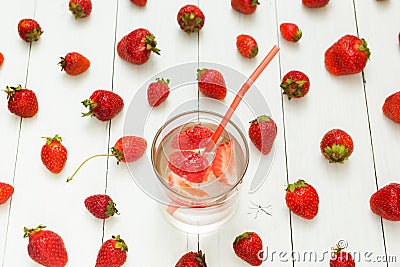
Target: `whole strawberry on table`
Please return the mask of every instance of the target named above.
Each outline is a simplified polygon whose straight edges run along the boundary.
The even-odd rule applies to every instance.
[[[185,253],[185,254],[181,256],[181,257],[176,264],[175,267],[207,267],[206,261],[205,259],[205,255],[200,249],[199,251],[193,252],[193,251]]]
[[[43,163],[48,170],[55,174],[60,173],[64,167],[66,163],[68,154],[67,150],[62,144],[62,138],[56,134],[54,137],[42,137],[46,139],[46,143],[42,146],[41,153],[41,158]]]
[[[14,187],[8,183],[0,182],[0,204],[3,204],[7,202],[13,194],[14,192]]]
[[[293,213],[299,216],[309,220],[313,219],[317,215],[319,208],[319,197],[317,192],[313,186],[301,179],[296,182],[287,186],[285,198],[287,206]]]
[[[92,4],[91,0],[70,0],[69,3],[69,9],[76,19],[88,17],[91,14],[92,10]]]
[[[340,129],[332,129],[325,134],[322,139],[320,144],[320,148],[321,152],[326,159],[331,163],[342,163],[349,158],[352,153],[354,149],[354,144],[352,139],[350,135],[344,131]]]
[[[231,7],[235,10],[241,13],[246,14],[251,14],[255,12],[257,8],[257,7],[260,3],[259,4],[258,0],[231,0]]]
[[[89,99],[84,100],[81,102],[84,106],[89,108],[88,112],[81,114],[84,116],[96,117],[99,121],[107,121],[113,119],[116,115],[120,113],[124,106],[124,102],[122,98],[117,94],[111,91],[103,90],[97,90],[92,93]]]
[[[90,61],[84,56],[77,52],[69,52],[65,57],[61,57],[61,61],[57,64],[62,67],[61,68],[62,72],[63,70],[68,74],[73,76],[78,75],[86,71],[90,66]]]
[[[391,221],[400,221],[400,183],[391,183],[383,187],[373,194],[370,198],[370,207],[372,212],[385,219]]]
[[[385,116],[390,119],[396,123],[400,124],[400,91],[395,93],[394,93],[386,98],[384,103],[382,107],[382,111]]]
[[[310,83],[309,79],[307,75],[300,71],[294,70],[287,72],[283,78],[281,83],[280,86],[282,89],[284,94],[286,94],[289,100],[293,98],[300,98],[305,96],[308,92],[310,88]]]
[[[4,57],[2,53],[0,51],[0,67],[2,65],[4,61]]]
[[[18,33],[21,38],[22,39],[27,42],[33,42],[39,40],[39,39],[43,32],[40,26],[36,20],[32,19],[23,19],[19,21],[18,26]]]
[[[236,255],[243,260],[249,264],[253,266],[259,266],[262,264],[263,254],[263,245],[262,241],[260,237],[257,233],[253,232],[244,232],[236,237],[233,243],[233,248]]]
[[[112,236],[112,238],[104,242],[98,252],[95,267],[119,267],[123,265],[126,261],[127,257],[128,248],[124,240],[117,236]]]
[[[365,68],[366,64],[369,59],[371,53],[366,41],[355,36],[351,35],[345,35],[336,42],[326,50],[325,55],[324,63],[326,68],[328,72],[336,76],[354,74],[359,73]]]
[[[309,8],[319,8],[323,7],[329,3],[329,0],[302,0],[303,5]]]
[[[177,19],[178,23],[181,29],[187,33],[198,32],[203,28],[205,21],[205,17],[203,13],[199,7],[195,5],[189,5],[191,4],[183,6],[178,12],[177,17]]]
[[[119,215],[115,202],[113,201],[111,197],[105,194],[95,194],[97,195],[92,195],[86,198],[84,201],[85,206],[90,213],[95,217],[101,219],[106,219],[116,214]]]
[[[248,132],[249,137],[252,142],[260,152],[264,155],[269,154],[272,149],[277,133],[277,127],[273,119],[269,116],[265,115],[261,115],[255,119],[250,122],[250,126]]]
[[[340,244],[337,244],[333,249],[333,254],[330,260],[330,267],[355,267],[355,262],[351,254],[343,250],[346,248],[341,247]]]
[[[302,35],[302,32],[296,24],[292,23],[282,23],[280,26],[280,31],[283,38],[288,41],[293,42],[297,42],[301,39]]]
[[[252,36],[244,34],[242,34],[236,37],[236,46],[239,52],[243,57],[250,58],[257,56],[259,50],[258,45],[256,41]]]
[[[157,78],[155,82],[150,83],[147,90],[147,99],[150,106],[155,107],[159,105],[166,100],[169,95],[170,91],[169,84],[170,80],[168,79],[164,80],[163,78]]]
[[[197,72],[198,88],[201,93],[208,97],[217,99],[222,101],[226,96],[227,92],[225,80],[221,72],[217,71],[219,70],[203,68],[198,70]]]
[[[8,85],[5,91],[7,95],[8,103],[8,108],[10,112],[14,114],[23,118],[30,118],[36,115],[39,109],[38,105],[38,101],[36,95],[31,89],[24,88],[20,85],[16,87],[9,87]]]

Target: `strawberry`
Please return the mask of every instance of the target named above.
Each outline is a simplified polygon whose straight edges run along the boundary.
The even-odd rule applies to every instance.
[[[390,119],[397,123],[400,123],[400,91],[391,95],[386,98],[384,103],[382,107],[382,110],[384,114],[385,115]]]
[[[61,70],[64,70],[67,74],[75,76],[80,74],[86,71],[90,66],[90,62],[87,58],[80,54],[76,52],[69,52],[65,57],[61,57],[61,59],[58,65],[61,66]]]
[[[75,19],[82,18],[84,18],[90,15],[92,10],[92,4],[91,0],[70,0],[69,3],[69,9],[72,13],[74,15]]]
[[[323,7],[328,4],[329,0],[302,0],[303,5],[310,8],[318,8]]]
[[[56,174],[60,173],[64,167],[67,160],[67,149],[61,144],[62,138],[56,134],[53,138],[49,137],[43,137],[46,138],[46,144],[43,145],[41,151],[41,158],[43,163],[49,171]]]
[[[132,3],[137,5],[140,6],[145,6],[147,2],[147,0],[131,0]]]
[[[236,255],[240,258],[248,263],[253,266],[258,266],[262,264],[263,250],[262,240],[257,233],[253,232],[244,232],[244,233],[236,237],[233,243],[233,248]]]
[[[250,122],[250,125],[248,133],[251,141],[262,154],[267,155],[272,149],[273,144],[277,134],[277,127],[275,123],[271,117],[264,115],[258,117],[254,120]]]
[[[333,249],[334,252],[330,260],[330,267],[355,267],[355,263],[350,253],[343,251],[344,247],[343,249],[338,243]]]
[[[126,35],[118,42],[117,49],[118,54],[122,59],[134,64],[140,65],[148,61],[151,53],[152,52],[159,54],[160,50],[156,47],[157,43],[154,35],[150,33],[147,29],[140,28],[133,31]]]
[[[225,98],[227,93],[227,91],[225,81],[223,76],[222,73],[216,70],[212,69],[208,69],[204,68],[205,69],[198,70],[197,74],[198,86],[199,89],[205,96],[221,100]]]
[[[195,183],[201,183],[207,180],[210,169],[209,168],[209,164],[208,160],[198,153],[191,151],[178,151],[172,153],[169,157],[168,161],[168,165],[169,169],[179,176],[185,178],[187,181]]]
[[[24,237],[29,237],[28,249],[28,253],[32,260],[41,265],[48,267],[63,267],[67,264],[68,260],[67,250],[61,237],[56,233],[52,231],[48,230],[43,230],[46,226],[39,225],[37,228],[29,229],[25,227],[23,232],[25,232]]]
[[[324,135],[320,144],[320,148],[321,152],[327,160],[331,163],[343,163],[352,154],[354,147],[353,141],[351,137],[345,131],[338,129],[332,129]]]
[[[253,37],[249,35],[242,34],[238,36],[237,37],[236,42],[236,46],[238,50],[241,55],[247,58],[251,58],[255,57],[258,53],[258,45],[256,41]]]
[[[257,7],[260,3],[259,4],[258,0],[231,0],[231,7],[235,10],[244,14],[251,14],[255,12]]]
[[[387,220],[394,221],[400,221],[400,184],[396,183],[390,183],[373,194],[370,199],[370,207],[373,213],[378,215]]]
[[[370,51],[365,40],[352,35],[346,35],[342,37],[335,43],[326,50],[324,63],[326,68],[331,74],[336,76],[354,74],[361,72],[365,67],[368,60],[370,56]]]
[[[205,259],[205,254],[200,250],[197,252],[189,252],[181,256],[181,257],[176,264],[175,267],[207,267],[207,265]]]
[[[209,197],[208,193],[200,189],[194,184],[172,172],[169,172],[167,176],[168,182],[171,187],[174,187],[174,190],[179,192],[181,194],[185,195],[194,196],[198,198],[202,198]]]
[[[36,115],[38,111],[38,102],[37,98],[35,94],[32,90],[28,89],[23,89],[20,85],[17,87],[9,87],[7,86],[5,91],[7,94],[8,104],[8,108],[10,112],[14,114],[23,118],[28,118],[32,117]]]
[[[213,133],[213,131],[206,127],[196,125],[196,126],[184,129],[177,134],[172,140],[170,145],[172,149],[189,150],[193,150],[203,148],[207,145],[209,140]]]
[[[165,80],[161,78],[157,78],[155,82],[149,84],[147,91],[147,96],[148,102],[150,106],[155,107],[167,99],[168,95],[169,97],[170,90],[168,85],[170,81],[169,79]]]
[[[181,29],[187,33],[198,32],[203,28],[205,20],[205,17],[203,13],[198,6],[192,5],[185,5],[178,11],[177,18],[178,23]]]
[[[81,114],[84,116],[94,116],[101,121],[107,121],[113,118],[123,109],[124,105],[123,99],[118,95],[111,91],[101,90],[97,90],[92,93],[89,99],[84,100],[81,102],[84,106],[89,108],[89,112]]]
[[[4,61],[4,57],[2,53],[0,51],[0,67],[2,65]]]
[[[0,182],[0,204],[3,204],[13,195],[14,191],[14,187],[11,185],[6,183]]]
[[[127,258],[127,254],[128,248],[126,244],[123,239],[122,240],[119,235],[117,236],[112,236],[112,238],[103,243],[98,253],[95,267],[118,267],[122,266],[125,262]]]
[[[293,42],[297,42],[301,39],[302,35],[302,32],[296,24],[292,23],[282,23],[280,26],[280,31],[282,36],[285,40]]]
[[[39,40],[40,37],[43,32],[39,24],[35,20],[31,19],[23,19],[19,21],[18,26],[18,32],[20,37],[27,42],[31,42]]]
[[[314,187],[307,183],[303,180],[299,179],[296,183],[289,184],[286,190],[285,198],[287,206],[293,213],[306,219],[313,219],[317,215],[319,206],[319,197]]]
[[[304,96],[308,93],[310,87],[310,83],[309,79],[306,74],[300,71],[293,70],[289,72],[283,77],[280,87],[282,88],[284,94],[286,94],[289,100],[293,98],[300,98]]]
[[[217,146],[214,159],[212,163],[212,169],[213,173],[217,179],[221,182],[226,185],[232,185],[237,182],[238,179],[236,171],[235,153],[234,148],[234,143],[233,139],[223,143]]]
[[[146,150],[147,144],[146,140],[140,137],[134,136],[123,136],[117,140],[115,144],[111,149],[111,153],[107,154],[100,154],[94,155],[90,157],[83,161],[72,175],[68,179],[67,177],[67,182],[71,181],[73,178],[84,164],[91,159],[96,157],[107,156],[114,156],[117,160],[117,164],[122,161],[123,162],[133,162],[138,160],[142,157]]]
[[[106,219],[115,214],[119,214],[115,204],[111,198],[111,197],[105,194],[96,194],[98,195],[93,195],[86,198],[84,201],[85,206],[91,214],[97,218],[102,219]]]

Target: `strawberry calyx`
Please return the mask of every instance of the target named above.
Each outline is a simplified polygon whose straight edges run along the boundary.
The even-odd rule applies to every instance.
[[[294,193],[295,190],[299,188],[306,187],[308,186],[306,182],[304,180],[300,179],[298,181],[292,184],[289,184],[286,189],[286,191],[291,191],[289,192]]]
[[[37,233],[41,231],[43,229],[47,227],[43,225],[40,225],[35,228],[28,229],[27,227],[24,227],[24,238],[26,238],[35,233]]]
[[[112,238],[115,242],[114,247],[115,249],[119,249],[123,252],[126,251],[127,253],[128,249],[128,248],[124,240],[120,238],[120,235],[116,235],[118,236],[112,236]]]
[[[199,80],[202,75],[210,69],[204,68],[202,69],[197,69],[197,80]]]
[[[346,145],[339,145],[335,143],[333,143],[332,147],[327,146],[327,147],[324,148],[324,155],[329,161],[329,163],[342,163],[346,160],[347,160],[350,155],[349,151],[350,150],[344,146]]]
[[[98,104],[90,99],[86,99],[81,102],[86,108],[89,108],[89,111],[85,113],[82,113],[82,117],[89,116],[91,117],[94,116],[94,110],[97,106]]]
[[[112,147],[111,150],[112,157],[113,155],[117,160],[117,164],[120,164],[118,163],[124,160],[124,153],[116,148],[114,147]]]
[[[27,32],[25,34],[26,41],[30,42],[37,41],[40,37],[43,32],[42,30],[36,27],[35,27],[31,30],[30,30]]]
[[[358,50],[364,52],[369,60],[371,53],[369,48],[368,48],[366,40],[362,38],[361,40],[361,44],[358,48]]]
[[[117,208],[116,207],[116,203],[111,200],[109,201],[108,202],[108,206],[107,204],[105,215],[110,216],[114,216],[115,214],[119,215],[120,214]]]
[[[300,80],[296,81],[290,77],[280,84],[280,86],[283,90],[285,95],[286,94],[287,95],[289,100],[292,98],[297,96],[298,97],[304,96],[304,92],[302,92],[306,89],[302,86],[308,81],[304,80]]]
[[[7,95],[7,99],[10,100],[8,99],[13,99],[13,97],[17,91],[18,91],[22,90],[22,86],[20,85],[16,86],[18,87],[11,87],[7,86],[5,90],[3,91],[5,91]]]
[[[255,124],[265,122],[269,122],[271,120],[269,116],[265,115],[260,115],[262,116],[259,116],[255,119],[249,122],[252,124]]]
[[[164,78],[156,78],[156,80],[157,82],[165,84],[167,87],[169,85],[170,79],[164,80]]]
[[[180,18],[180,23],[179,23],[182,30],[183,30],[187,33],[195,32],[199,32],[199,31],[202,27],[201,22],[202,24],[202,18],[198,17],[196,17],[194,12],[190,12],[190,13],[183,12]]]
[[[66,61],[64,57],[60,57],[60,61],[57,65],[61,66],[61,71],[63,71],[64,70],[66,65]]]
[[[261,5],[260,4],[258,0],[257,0],[252,0],[251,2],[251,6]]]
[[[53,137],[41,137],[45,139],[46,139],[46,144],[49,145],[54,141],[62,142],[62,137],[61,137],[57,134]]]
[[[333,248],[332,246],[332,250],[335,256],[339,254],[344,248],[345,250],[345,247],[342,247],[340,244],[336,244]]]
[[[144,41],[146,44],[146,49],[151,51],[159,55],[160,55],[160,51],[157,47],[156,49],[157,43],[156,39],[155,41],[155,36],[152,34],[146,34],[146,38],[145,36]]]
[[[295,35],[294,35],[292,40],[295,42],[299,41],[301,39],[302,35],[302,31],[299,29],[297,29]]]
[[[244,233],[240,235],[235,238],[234,243],[236,243],[236,244],[240,242],[241,240],[245,239],[250,238],[253,233],[254,235],[254,232],[244,232]]]
[[[76,3],[71,2],[69,10],[71,11],[75,18],[76,19],[81,18],[86,16],[86,14],[81,5]]]
[[[200,249],[197,253],[197,254],[195,258],[198,264],[199,262],[200,266],[207,267],[205,259],[205,255]]]
[[[255,57],[258,53],[258,46],[253,46],[251,49],[251,51],[249,55],[247,55],[251,58]]]

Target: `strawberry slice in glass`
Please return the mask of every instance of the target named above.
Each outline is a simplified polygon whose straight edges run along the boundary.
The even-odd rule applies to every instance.
[[[213,159],[211,170],[212,168],[213,173],[218,180],[222,183],[229,186],[234,185],[237,180],[236,166],[234,150],[234,143],[233,139],[223,143],[217,146],[214,161]]]
[[[210,139],[213,134],[213,131],[206,127],[196,125],[195,127],[187,128],[181,131],[175,136],[171,142],[170,146],[174,149],[187,150],[193,150],[205,147],[208,143]]]
[[[209,197],[208,193],[198,188],[193,187],[190,182],[189,182],[185,179],[179,176],[172,172],[171,171],[168,175],[168,183],[172,186],[176,187],[177,191],[183,194],[197,197],[202,198]]]
[[[168,165],[169,169],[179,176],[186,179],[187,181],[195,183],[201,183],[207,181],[209,176],[210,169],[208,160],[198,153],[191,151],[176,151],[171,154],[169,158]]]

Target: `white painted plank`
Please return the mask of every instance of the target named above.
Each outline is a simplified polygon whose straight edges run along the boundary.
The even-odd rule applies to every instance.
[[[388,119],[382,112],[382,106],[388,96],[400,90],[397,84],[397,74],[400,70],[398,33],[399,34],[400,19],[397,14],[400,12],[400,4],[398,1],[366,2],[356,1],[358,21],[360,35],[364,37],[367,41],[371,50],[371,56],[368,69],[365,70],[366,89],[370,119],[373,145],[375,154],[376,174],[378,178],[378,187],[380,188],[392,182],[399,182],[398,174],[400,170],[396,151],[400,148],[400,142],[398,138],[400,131],[399,125]],[[396,262],[400,262],[400,245],[398,241],[400,230],[398,223],[383,220],[387,251],[387,255],[396,257],[397,261],[393,258],[389,258],[389,266],[396,266]]]
[[[291,247],[290,234],[289,215],[282,201],[282,194],[286,178],[284,139],[281,106],[281,95],[276,86],[279,82],[279,59],[277,55],[249,91],[235,113],[243,126],[243,132],[247,136],[249,121],[262,114],[271,115],[278,126],[278,133],[274,147],[275,156],[271,170],[264,184],[253,195],[248,193],[251,181],[256,174],[256,169],[265,163],[265,156],[260,162],[260,154],[248,139],[250,150],[250,160],[249,167],[242,186],[238,209],[232,220],[228,222],[222,230],[214,234],[201,236],[200,246],[207,255],[208,264],[215,266],[226,266],[227,262],[231,266],[243,266],[243,262],[234,254],[232,243],[236,236],[246,231],[256,231],[262,239],[265,248],[273,249],[279,251],[289,251]],[[237,12],[232,9],[229,1],[215,3],[201,1],[200,6],[204,9],[208,22],[200,36],[200,61],[222,64],[237,70],[241,74],[240,78],[224,73],[224,68],[220,71],[224,74],[228,89],[235,91],[229,94],[224,102],[228,107],[233,99],[234,95],[272,47],[278,43],[276,32],[275,1],[262,1],[254,14],[250,15],[244,15]],[[249,34],[255,38],[259,46],[259,54],[253,59],[244,58],[238,52],[236,46],[236,36],[240,34]],[[272,216],[267,215],[261,210],[257,217],[252,202],[264,207]],[[275,266],[290,266],[290,262],[273,261]],[[223,17],[225,32],[221,35],[221,28],[210,26],[220,24]],[[265,105],[262,96],[267,101],[272,114]],[[211,12],[215,8],[219,10],[218,14]],[[268,170],[266,169],[262,174],[266,175]],[[272,259],[264,259],[269,263],[270,263]],[[201,102],[201,106],[206,104]],[[222,115],[224,111],[219,111]]]
[[[150,148],[155,132],[172,112],[187,100],[196,100],[198,93],[194,90],[184,90],[180,85],[186,80],[196,79],[195,67],[193,71],[193,77],[186,77],[185,73],[191,73],[181,67],[182,71],[170,69],[179,64],[197,61],[197,36],[187,34],[180,30],[173,14],[177,14],[181,6],[179,2],[160,2],[148,1],[146,7],[140,8],[127,1],[120,1],[117,32],[117,42],[126,34],[140,27],[146,28],[156,36],[161,55],[152,54],[148,62],[140,66],[136,66],[124,61],[117,55],[115,61],[114,91],[123,97],[126,106],[123,112],[124,119],[112,122],[110,146],[114,145],[115,141],[123,135],[137,135],[146,138],[148,147],[146,155],[137,163],[143,165],[145,160],[149,165],[145,178],[156,179],[150,166]],[[173,228],[163,217],[160,211],[161,205],[140,189],[131,176],[129,171],[124,164],[116,165],[114,159],[110,159],[107,189],[108,194],[118,199],[121,215],[113,220],[106,222],[105,237],[121,232],[128,243],[130,252],[126,266],[162,266],[167,265],[174,266],[181,255],[197,246],[197,240]],[[150,109],[146,95],[148,83],[155,81],[157,77],[170,79],[171,92],[168,100],[149,113]],[[191,109],[196,107],[196,102],[191,101]],[[129,168],[137,168],[134,162]],[[149,20],[149,18],[159,18],[156,20]],[[153,257],[156,251],[158,257]]]
[[[303,30],[303,36],[299,43],[289,43],[281,38],[281,48],[282,76],[292,69],[303,71],[309,76],[311,85],[309,94],[302,99],[294,99],[290,101],[284,96],[285,127],[289,176],[290,183],[302,177],[315,187],[320,197],[320,209],[316,218],[310,222],[292,214],[292,226],[294,250],[302,255],[306,251],[317,252],[317,266],[326,266],[329,260],[327,256],[322,258],[324,251],[329,251],[332,246],[341,239],[348,241],[350,251],[372,251],[377,254],[384,254],[384,249],[380,221],[370,214],[368,204],[370,194],[375,190],[375,181],[363,87],[361,74],[342,77],[334,77],[325,70],[324,61],[324,54],[327,48],[345,34],[356,34],[353,1],[332,1],[324,8],[311,10],[291,1],[280,1],[278,5],[278,18],[279,24],[283,22],[294,22]],[[332,128],[341,128],[351,135],[355,144],[354,154],[343,164],[329,164],[322,156],[319,150],[319,144],[324,134]],[[310,266],[309,261],[301,259],[296,261],[295,266]],[[368,266],[383,266],[378,263],[372,263]],[[365,264],[363,258],[359,264]]]
[[[3,12],[0,20],[5,29],[7,29],[4,33],[0,47],[0,51],[3,55],[5,59],[0,69],[0,89],[5,90],[6,86],[18,86],[18,84],[24,85],[28,60],[29,44],[20,39],[17,29],[18,22],[25,17],[33,17],[34,11],[34,2],[26,3],[22,1],[13,1],[6,6],[11,10],[19,10],[19,12]],[[9,184],[14,185],[14,172],[20,124],[20,117],[10,113],[7,107],[7,100],[6,95],[3,91],[0,98],[0,120],[2,123],[2,128],[1,132],[0,145],[5,153],[1,153],[0,158],[2,165],[0,173],[0,182],[4,182]],[[0,265],[4,260],[4,254],[6,242],[9,214],[10,209],[12,206],[12,200],[11,200],[0,206]]]
[[[80,102],[89,97],[95,89],[111,89],[111,80],[112,66],[116,7],[115,3],[95,2],[92,16],[77,22],[68,9],[68,2],[58,0],[49,2],[38,0],[36,8],[36,18],[42,26],[44,32],[40,40],[33,45],[29,67],[28,86],[36,91],[39,101],[39,112],[35,118],[23,121],[15,182],[16,192],[10,219],[10,225],[4,266],[34,266],[25,249],[28,241],[22,238],[23,226],[34,227],[39,224],[47,225],[52,230],[60,234],[64,240],[69,254],[69,266],[93,265],[101,242],[103,222],[94,218],[87,211],[83,203],[84,199],[91,194],[104,192],[106,168],[106,158],[94,160],[86,165],[70,184],[66,184],[66,179],[75,169],[83,159],[93,154],[107,152],[108,124],[101,122],[94,118],[80,118],[85,109]],[[41,147],[44,143],[41,136],[58,134],[64,137],[64,144],[69,152],[68,160],[64,170],[58,175],[51,174],[42,164],[40,158]],[[67,76],[57,64],[61,56],[73,51],[77,51],[88,57],[92,64],[88,72],[76,77]],[[86,251],[88,257],[82,257],[82,251]],[[108,38],[99,38],[99,28],[102,35]],[[16,254],[15,248],[21,248]]]

